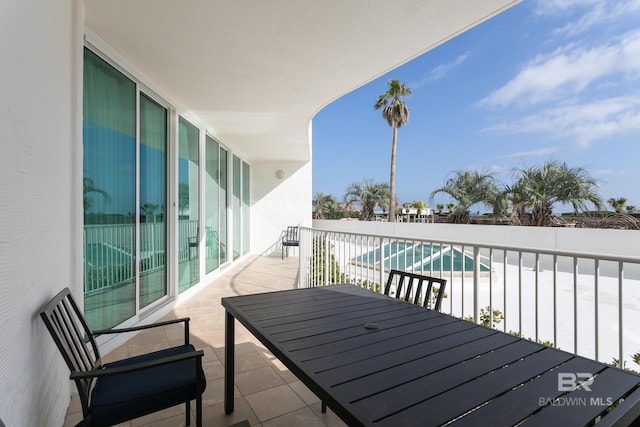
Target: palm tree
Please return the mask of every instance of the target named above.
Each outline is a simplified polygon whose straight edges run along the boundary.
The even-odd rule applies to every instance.
[[[155,210],[158,209],[159,205],[151,203],[146,203],[142,205],[141,206],[141,210],[144,211],[145,218],[145,222],[155,222]],[[152,221],[149,220],[151,219]]]
[[[184,182],[179,182],[179,196],[178,194],[179,211],[180,215],[183,215],[186,208],[189,207],[190,199],[189,184]]]
[[[395,222],[395,168],[396,158],[397,132],[398,128],[407,123],[409,118],[409,109],[401,98],[411,95],[412,91],[397,79],[391,79],[388,83],[388,90],[378,97],[378,99],[373,107],[377,110],[382,108],[382,116],[393,129],[390,170],[389,191],[389,222]]]
[[[549,161],[541,166],[537,166],[515,170],[520,176],[514,185],[524,206],[531,209],[531,223],[535,226],[548,226],[551,222],[553,205],[556,203],[571,204],[575,213],[587,211],[586,201],[595,205],[596,209],[600,209],[602,202],[597,192],[598,184],[584,168],[570,168],[564,163]]]
[[[421,215],[428,205],[424,201],[420,200],[414,200],[411,202],[411,206],[416,209],[416,222],[420,221],[422,220]]]
[[[627,199],[622,197],[620,198],[611,198],[607,200],[607,203],[614,209],[616,213],[622,213],[624,208],[627,201]]]
[[[526,215],[526,209],[529,199],[529,197],[523,187],[524,182],[518,182],[511,186],[505,186],[505,189],[503,193],[505,199],[512,204],[512,216],[517,220],[517,225],[526,225],[525,221]]]
[[[334,219],[340,210],[338,202],[333,195],[329,195],[319,192],[317,192],[312,202],[314,210],[313,215],[313,219]]]
[[[361,206],[360,217],[361,220],[372,220],[374,216],[374,211],[376,206],[380,206],[384,210],[388,202],[389,192],[389,185],[385,183],[377,183],[365,178],[362,183],[353,183],[347,188],[344,199],[346,203],[356,203]]]
[[[458,170],[454,172],[454,176],[446,180],[443,186],[433,191],[430,196],[430,200],[438,193],[446,193],[457,201],[457,205],[453,210],[451,222],[460,224],[463,223],[469,223],[469,208],[476,203],[482,203],[490,204],[496,199],[496,195],[499,191],[493,173],[489,172],[469,171],[462,171]]]
[[[413,200],[411,203],[411,207],[415,208],[417,211],[417,215],[420,215],[424,209],[426,209],[428,205],[423,201],[421,200]]]
[[[90,178],[85,177],[83,180],[83,206],[85,214],[92,207],[93,203],[93,199],[87,195],[90,193],[96,193],[100,194],[107,203],[111,203],[111,197],[107,191],[101,189],[96,187],[93,180]]]
[[[410,202],[403,202],[401,206],[402,207],[401,211],[401,215],[403,212],[406,216],[406,221],[409,222],[409,213],[411,206],[412,208],[412,203]]]

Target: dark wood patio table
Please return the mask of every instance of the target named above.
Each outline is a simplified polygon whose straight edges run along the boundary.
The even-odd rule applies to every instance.
[[[222,305],[226,308],[225,369],[225,412],[233,413],[234,377],[234,318],[239,321],[294,374],[349,426],[426,426],[435,425],[470,426],[541,425],[583,426],[599,420],[597,426],[640,424],[640,376],[611,366],[523,339],[350,285],[328,286],[222,298]],[[607,408],[623,399],[613,410]]]

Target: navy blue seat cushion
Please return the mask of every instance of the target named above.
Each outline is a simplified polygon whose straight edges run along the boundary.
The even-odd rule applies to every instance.
[[[299,241],[284,241],[281,243],[285,246],[297,246],[299,245]]]
[[[109,425],[151,413],[161,409],[170,407],[196,398],[196,358],[150,368],[120,375],[114,375],[98,378],[92,394],[91,411],[92,425]],[[104,365],[106,367],[120,367],[194,351],[193,345],[184,345],[125,359]],[[198,386],[203,392],[206,385],[204,374],[201,370],[202,383]]]

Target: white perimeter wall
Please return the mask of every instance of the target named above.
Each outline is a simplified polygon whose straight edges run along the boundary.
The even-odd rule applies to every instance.
[[[631,257],[640,257],[640,231],[597,229],[558,228],[552,227],[530,227],[479,225],[434,224],[418,223],[393,223],[366,221],[345,221],[313,220],[313,228],[368,234],[388,235],[401,237],[440,240],[459,242],[476,243],[483,245],[512,246],[525,248],[557,250],[588,253],[608,254],[612,256]]]
[[[81,240],[81,202],[76,199],[82,190],[74,191],[74,185],[81,186],[81,171],[73,170],[82,156],[77,150],[80,129],[75,108],[81,100],[78,91],[78,65],[81,58],[80,11],[75,0],[38,1],[3,0],[0,9],[0,311],[0,417],[6,426],[49,426],[62,425],[69,399],[68,371],[38,315],[39,308],[60,289],[73,283],[82,283],[79,267],[74,260],[82,260],[82,254],[73,252]]]
[[[312,202],[311,187],[312,173],[311,162],[274,161],[252,162],[251,169],[251,196],[252,206],[251,227],[252,243],[251,252],[262,255],[281,256],[281,235],[289,225],[299,225],[310,226],[312,215]],[[281,180],[277,178],[275,173],[281,169],[285,175]],[[290,255],[294,255],[294,251],[290,250]]]

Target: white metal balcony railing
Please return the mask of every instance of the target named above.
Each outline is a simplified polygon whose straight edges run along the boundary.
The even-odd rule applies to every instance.
[[[337,283],[352,283],[383,293],[389,269],[393,268],[448,279],[441,310],[458,317],[472,318],[477,322],[607,363],[624,363],[626,367],[638,369],[630,358],[640,350],[640,258],[610,256],[604,254],[532,249],[499,245],[482,245],[465,242],[406,238],[396,236],[354,233],[300,227],[300,287],[306,287]]]

